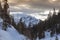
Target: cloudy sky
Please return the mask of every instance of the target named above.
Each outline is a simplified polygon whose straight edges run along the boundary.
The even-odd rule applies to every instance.
[[[38,12],[48,9],[56,8],[60,8],[60,0],[8,0],[8,2],[10,6],[10,10],[13,11],[20,11],[23,12],[21,11],[26,12]]]
[[[8,3],[10,7],[9,9],[11,12],[35,13],[38,16],[37,13],[39,14],[40,13],[41,16],[41,12],[43,12],[44,13],[45,12],[46,15],[48,13],[48,10],[53,10],[53,8],[59,9],[60,8],[60,0],[8,0]],[[46,11],[46,12],[45,11]],[[41,18],[41,17],[40,17]]]

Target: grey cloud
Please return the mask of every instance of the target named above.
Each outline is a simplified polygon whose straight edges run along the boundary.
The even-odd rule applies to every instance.
[[[24,8],[20,9],[17,9],[12,6],[10,9],[11,12],[19,12],[30,13],[37,13],[41,12],[41,10],[37,10],[29,9]]]
[[[20,9],[22,10],[14,9],[16,11],[17,11],[30,12],[40,12],[36,10],[32,10],[36,8],[45,10],[46,9],[58,8],[59,10],[60,6],[59,3],[60,5],[59,1],[60,2],[59,0],[57,2],[53,3],[51,3],[47,0],[29,0],[31,1],[23,0],[16,0],[8,4],[11,6],[16,6],[22,4],[27,4],[32,7],[30,8],[32,9]],[[13,10],[12,8],[11,11],[13,11]],[[41,10],[40,9],[40,11],[41,11]]]

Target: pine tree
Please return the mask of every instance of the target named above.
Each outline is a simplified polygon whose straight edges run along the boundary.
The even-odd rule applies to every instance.
[[[50,12],[49,11],[48,18],[49,20],[52,16],[52,13]]]
[[[59,40],[58,39],[57,35],[55,40]]]
[[[2,10],[1,1],[0,4],[0,18],[2,15]]]
[[[2,13],[0,14],[2,14],[3,22],[3,29],[6,30],[8,24],[12,23],[11,22],[9,15],[9,13],[7,13],[7,11],[9,7],[8,2],[7,4],[7,0],[3,0],[4,4],[4,5],[2,9]]]

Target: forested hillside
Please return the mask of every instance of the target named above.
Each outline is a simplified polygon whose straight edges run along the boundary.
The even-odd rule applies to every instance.
[[[0,22],[0,25],[2,30],[1,31],[4,30],[3,32],[7,33],[5,31],[7,31],[8,28],[10,27],[12,28],[11,26],[13,26],[14,29],[16,29],[19,34],[21,34],[27,37],[27,40],[30,39],[30,40],[37,40],[37,37],[38,39],[42,39],[46,37],[45,32],[49,32],[50,33],[50,37],[56,37],[56,40],[58,40],[58,38],[57,38],[60,33],[60,12],[59,11],[57,16],[54,8],[54,9],[53,15],[51,16],[51,13],[48,14],[48,18],[44,21],[37,19],[35,17],[28,16],[26,15],[24,16],[24,15],[21,17],[21,14],[19,15],[20,17],[19,21],[17,22],[17,19],[15,17],[9,14],[8,10],[9,6],[7,2],[7,0],[4,0],[4,6],[3,7],[1,6],[1,2],[0,2],[0,18],[2,19],[0,20],[1,22]],[[19,39],[16,39],[16,40],[19,40]],[[12,33],[13,31],[11,32]],[[16,16],[16,15],[15,15]],[[2,20],[2,21],[1,21]],[[11,25],[11,26],[10,26]],[[12,29],[11,29],[12,30]],[[9,30],[10,31],[10,30]],[[24,39],[23,40],[24,40]],[[53,40],[54,40],[54,39]]]

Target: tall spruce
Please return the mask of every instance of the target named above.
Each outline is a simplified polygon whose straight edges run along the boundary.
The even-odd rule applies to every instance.
[[[3,0],[4,5],[3,3],[2,13],[3,23],[3,30],[6,30],[8,24],[11,24],[11,20],[10,19],[8,11],[7,13],[9,6],[7,2],[7,0]]]
[[[57,35],[55,40],[59,40],[58,39]]]

